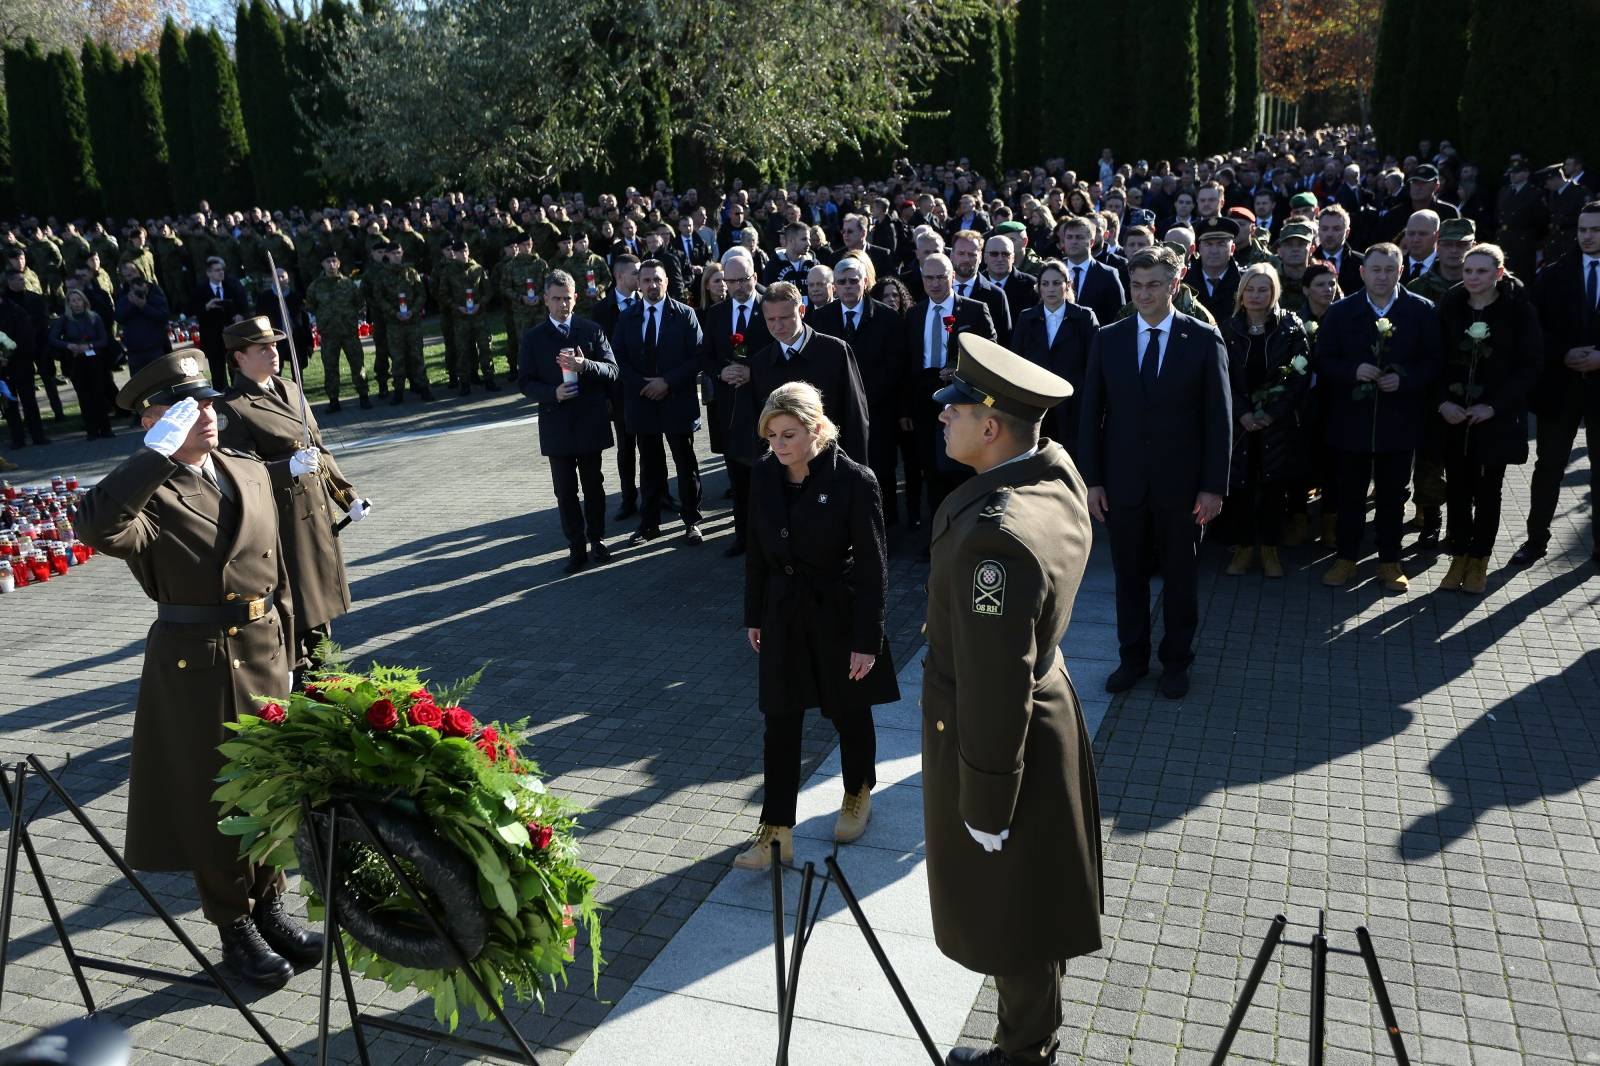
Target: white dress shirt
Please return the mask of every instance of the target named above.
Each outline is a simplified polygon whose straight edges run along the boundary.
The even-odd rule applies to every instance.
[[[1064,320],[1066,303],[1065,302],[1053,312],[1042,305],[1044,322],[1046,326],[1047,340],[1047,346],[1052,346],[1059,330]]]
[[[941,338],[937,352],[926,347],[924,353],[924,369],[942,369],[948,362],[948,347],[950,338],[946,333],[943,321],[944,317],[953,313],[954,296],[947,296],[943,302],[930,304],[922,332],[925,338],[933,336],[933,330],[938,329]]]

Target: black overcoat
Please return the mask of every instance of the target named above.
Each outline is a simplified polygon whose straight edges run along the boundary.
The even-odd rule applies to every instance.
[[[1246,485],[1254,475],[1267,482],[1300,476],[1304,472],[1307,456],[1305,411],[1311,383],[1309,340],[1298,315],[1278,309],[1272,315],[1265,342],[1266,369],[1264,387],[1271,388],[1281,382],[1284,391],[1266,401],[1263,412],[1272,422],[1262,430],[1246,431],[1238,424],[1241,417],[1255,410],[1247,363],[1251,348],[1247,319],[1242,312],[1222,322],[1222,331],[1229,355],[1229,373],[1234,421],[1233,456],[1229,471],[1234,489]],[[1303,360],[1303,371],[1282,372],[1297,359]],[[1259,461],[1260,471],[1251,470],[1252,461]],[[1251,447],[1259,439],[1259,449]]]
[[[1525,286],[1509,274],[1500,281],[1498,299],[1479,312],[1470,307],[1465,288],[1457,286],[1445,295],[1439,305],[1443,367],[1434,383],[1428,416],[1426,448],[1439,461],[1469,456],[1486,463],[1522,464],[1528,460],[1528,401],[1544,368],[1544,339],[1536,309]],[[1436,409],[1446,401],[1466,407],[1484,403],[1495,410],[1492,418],[1476,425],[1449,425]],[[1474,363],[1471,351],[1463,347],[1468,327],[1481,320],[1490,330]]]

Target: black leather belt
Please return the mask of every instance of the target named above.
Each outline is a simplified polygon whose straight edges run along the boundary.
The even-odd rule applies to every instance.
[[[225,624],[255,621],[269,614],[274,606],[274,597],[270,594],[263,597],[218,605],[189,605],[158,603],[158,621],[180,624]]]

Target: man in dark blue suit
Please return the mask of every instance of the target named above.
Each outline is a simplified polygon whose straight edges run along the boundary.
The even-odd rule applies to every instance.
[[[1433,303],[1398,286],[1403,255],[1397,246],[1384,242],[1370,247],[1360,268],[1364,289],[1331,306],[1318,333],[1316,371],[1325,388],[1328,406],[1327,443],[1339,453],[1339,498],[1347,503],[1339,509],[1337,528],[1338,558],[1323,577],[1324,585],[1342,587],[1355,573],[1364,534],[1366,500],[1369,483],[1375,484],[1375,515],[1380,577],[1388,591],[1406,591],[1408,582],[1400,563],[1404,505],[1415,451],[1421,444],[1429,406],[1429,387],[1441,366],[1441,340]]]
[[[576,296],[576,281],[565,271],[553,270],[546,276],[544,294],[549,318],[524,332],[518,355],[518,383],[523,394],[539,402],[539,434],[541,454],[548,457],[562,528],[569,545],[568,574],[583,570],[591,553],[602,564],[611,558],[604,542],[605,506],[602,453],[613,444],[607,397],[619,370],[604,332],[594,321],[572,317]]]
[[[1114,322],[1126,299],[1120,276],[1116,270],[1092,258],[1091,254],[1094,232],[1093,224],[1082,218],[1068,218],[1057,226],[1056,236],[1073,285],[1073,298],[1077,305],[1091,309],[1101,323]]]
[[[1024,310],[1017,321],[1013,336],[1013,350],[1026,359],[1051,371],[1073,385],[1073,394],[1046,412],[1042,428],[1045,436],[1061,445],[1074,455],[1079,447],[1079,413],[1090,348],[1099,329],[1099,324],[1093,312],[1068,301],[1067,267],[1059,259],[1047,260],[1038,273],[1037,288],[1042,301]]]
[[[1204,527],[1219,514],[1228,484],[1233,433],[1227,350],[1217,329],[1174,310],[1171,302],[1181,281],[1181,261],[1171,249],[1159,246],[1134,255],[1129,268],[1136,314],[1101,329],[1093,342],[1084,379],[1077,461],[1087,485],[1090,514],[1108,525],[1115,577],[1120,664],[1106,682],[1107,692],[1124,692],[1148,672],[1151,637],[1149,585],[1151,554],[1157,558],[1164,581],[1165,632],[1158,652],[1164,668],[1160,692],[1173,700],[1186,695],[1198,614],[1198,551]]]
[[[679,483],[681,515],[690,544],[704,542],[700,524],[700,477],[693,439],[701,421],[697,382],[704,334],[694,311],[684,303],[667,298],[667,271],[659,260],[648,259],[639,266],[640,301],[620,317],[612,341],[622,378],[626,428],[637,438],[640,458],[640,525],[628,543],[638,545],[660,536],[660,512],[668,483],[664,447],[670,447]]]
[[[703,364],[713,375],[711,447],[723,454],[733,496],[734,540],[723,553],[733,558],[745,552],[750,484],[753,464],[759,456],[754,423],[737,430],[749,438],[735,437],[743,392],[751,387],[751,358],[771,342],[761,310],[754,260],[746,249],[736,248],[724,254],[722,262],[728,297],[703,313],[704,344]]]

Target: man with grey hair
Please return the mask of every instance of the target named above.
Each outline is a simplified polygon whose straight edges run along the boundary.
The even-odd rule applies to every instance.
[[[834,271],[826,265],[817,264],[810,269],[805,278],[805,305],[808,312],[821,308],[832,302],[834,297]]]
[[[754,259],[746,248],[732,248],[721,257],[727,297],[703,311],[704,335],[703,361],[712,372],[712,395],[707,415],[711,449],[723,455],[733,497],[734,540],[723,552],[731,558],[745,551],[747,511],[754,441],[733,441],[731,428],[744,391],[748,390],[751,381],[750,358],[772,342],[760,308]]]
[[[1438,212],[1425,208],[1413,212],[1406,224],[1403,235],[1407,256],[1407,263],[1402,282],[1412,282],[1426,274],[1436,260],[1438,235],[1441,221]]]
[[[908,268],[895,276],[905,285],[915,300],[925,295],[921,266],[930,255],[945,253],[945,244],[943,236],[931,226],[922,225],[915,228],[913,232],[914,261]]]

